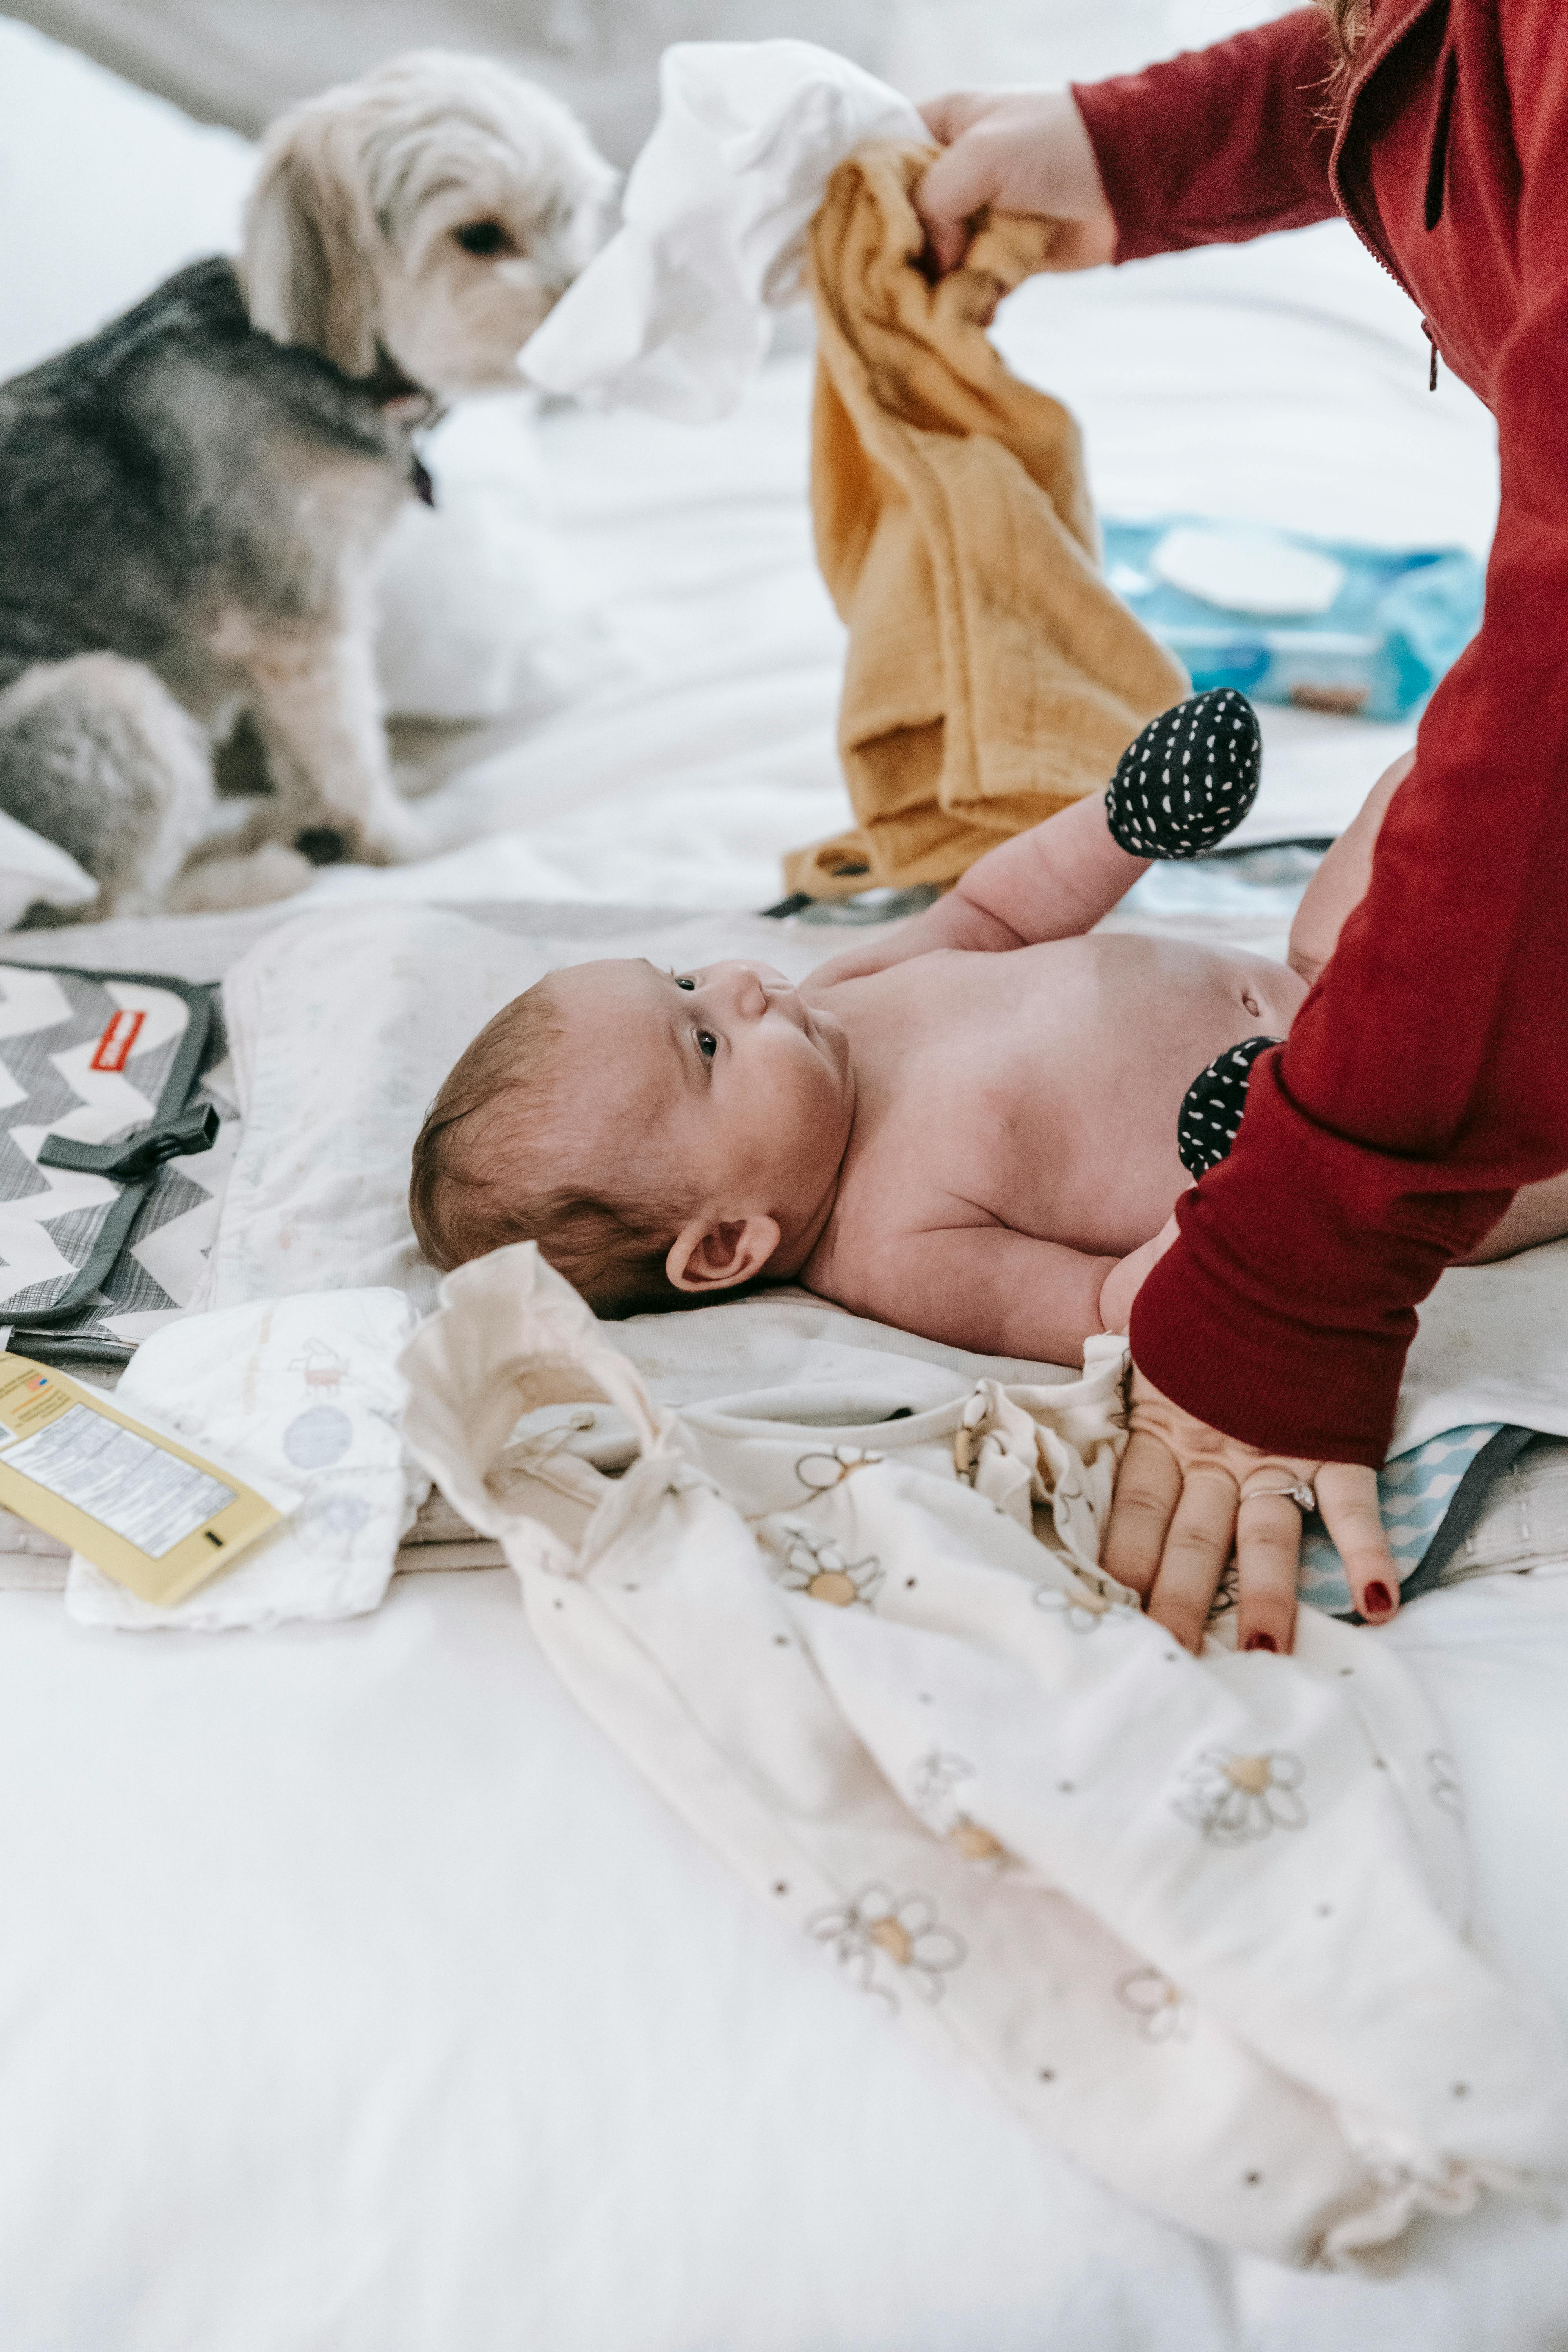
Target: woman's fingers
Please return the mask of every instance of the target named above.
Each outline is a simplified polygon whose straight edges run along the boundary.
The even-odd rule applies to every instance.
[[[973,220],[994,199],[1005,160],[998,146],[981,131],[968,131],[957,137],[929,166],[914,191],[914,201],[942,275],[961,264],[972,238]]]
[[[1182,1472],[1173,1454],[1158,1437],[1134,1428],[1118,1470],[1112,1510],[1101,1549],[1101,1564],[1109,1574],[1142,1596],[1147,1596],[1158,1573],[1165,1539],[1182,1494]]]
[[[1321,1516],[1342,1562],[1358,1612],[1371,1623],[1386,1622],[1398,1609],[1399,1576],[1381,1520],[1376,1472],[1359,1465],[1324,1464],[1316,1475],[1316,1490]]]
[[[922,119],[943,147],[915,190],[915,201],[939,266],[944,273],[963,259],[975,220],[988,209],[1033,215],[1059,224],[1048,259],[1051,268],[1081,268],[1115,258],[1117,232],[1091,142],[1070,92],[1050,89],[954,92],[922,106]]]
[[[1302,1528],[1301,1509],[1288,1495],[1268,1490],[1248,1494],[1244,1490],[1237,1519],[1237,1647],[1243,1650],[1262,1649],[1288,1654],[1293,1643]]]
[[[1290,1489],[1312,1484],[1328,1533],[1341,1555],[1358,1612],[1371,1623],[1387,1622],[1398,1607],[1399,1578],[1379,1514],[1376,1472],[1362,1465],[1318,1462],[1262,1453],[1205,1424],[1163,1394],[1134,1367],[1129,1389],[1130,1440],[1120,1468],[1100,1556],[1108,1571],[1144,1597],[1148,1612],[1189,1647],[1199,1649],[1215,1592],[1235,1537],[1237,1556],[1238,1642],[1258,1647],[1260,1635],[1282,1653],[1292,1647],[1302,1520]]]
[[[943,146],[950,145],[976,120],[996,102],[1002,93],[995,91],[958,90],[946,93],[921,103],[916,109],[933,137]]]
[[[1162,1560],[1146,1604],[1148,1613],[1190,1650],[1201,1650],[1206,1623],[1222,1575],[1231,1553],[1237,1523],[1237,1486],[1228,1472],[1215,1465],[1199,1463],[1187,1468],[1180,1498],[1165,1540]]]

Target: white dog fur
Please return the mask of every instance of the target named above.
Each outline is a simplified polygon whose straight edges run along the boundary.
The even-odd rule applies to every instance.
[[[246,222],[243,271],[253,323],[282,342],[310,344],[352,377],[369,374],[384,351],[412,382],[445,400],[516,382],[519,350],[601,243],[616,177],[569,110],[544,91],[481,59],[431,51],[412,53],[294,110],[266,134]]]

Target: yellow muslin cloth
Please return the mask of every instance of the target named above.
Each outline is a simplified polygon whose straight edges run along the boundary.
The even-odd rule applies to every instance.
[[[984,332],[1003,295],[1049,263],[1057,224],[1022,215],[994,215],[973,241],[964,266],[932,286],[918,266],[925,236],[910,194],[935,151],[911,144],[868,144],[837,168],[811,229],[811,266],[819,343],[813,416],[812,501],[817,560],[849,636],[837,739],[857,827],[785,858],[786,887],[822,898],[883,885],[952,882],[988,848],[1109,782],[1119,756],[1142,726],[1189,691],[1186,676],[1105,583],[1077,424],[1063,404],[1013,377]]]

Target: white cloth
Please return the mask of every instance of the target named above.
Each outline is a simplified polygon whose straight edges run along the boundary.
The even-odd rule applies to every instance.
[[[215,1632],[353,1616],[374,1608],[385,1593],[399,1541],[428,1492],[429,1480],[405,1458],[398,1426],[406,1391],[395,1360],[415,1327],[414,1310],[401,1292],[380,1288],[269,1300],[223,1314],[191,1317],[152,1337],[138,1351],[116,1391],[116,1402],[227,1466],[289,1515],[228,1567],[172,1609],[145,1603],[77,1554],[66,1577],[66,1611],[79,1623],[125,1629]]]
[[[930,138],[909,100],[837,53],[803,40],[775,40],[676,44],[660,60],[660,118],[627,177],[621,227],[527,343],[521,363],[529,380],[547,390],[637,406],[665,417],[699,424],[729,414],[769,347],[768,311],[800,299],[805,230],[837,164],[866,140]]]
[[[60,910],[79,908],[91,903],[98,897],[98,885],[68,854],[0,810],[0,932],[14,929],[32,905],[40,904]]]
[[[1083,1380],[1046,1389],[981,1383],[968,1401],[880,1427],[659,1409],[579,1299],[529,1243],[459,1269],[406,1352],[408,1443],[453,1502],[507,1549],[542,1648],[591,1715],[787,1925],[890,2013],[957,2045],[1047,2137],[1135,2197],[1217,2240],[1292,2262],[1336,2262],[1397,2236],[1416,2210],[1462,2211],[1479,2189],[1568,2167],[1568,2079],[1552,2028],[1465,1944],[1458,1786],[1415,1681],[1373,1638],[1319,1619],[1291,1658],[1182,1650],[1093,1564],[1119,1448],[1121,1343],[1091,1340]],[[635,1432],[636,1457],[616,1483],[563,1447],[559,1410],[588,1401],[615,1404]]]

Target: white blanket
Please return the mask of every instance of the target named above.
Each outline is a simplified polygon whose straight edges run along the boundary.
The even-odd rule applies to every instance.
[[[582,1303],[527,1244],[459,1270],[406,1352],[409,1443],[454,1502],[507,1549],[545,1654],[593,1716],[790,1927],[890,2012],[952,2038],[1043,2135],[1137,2198],[1220,2241],[1292,2262],[1333,2261],[1398,2234],[1415,2210],[1465,2210],[1481,2186],[1568,2165],[1568,2080],[1552,2029],[1465,1945],[1458,1780],[1417,1685],[1384,1647],[1316,1618],[1292,1659],[1183,1651],[1094,1566],[1117,1455],[1121,1344],[1092,1341],[1083,1380],[1042,1390],[984,1382],[967,1402],[878,1427],[829,1428],[716,1411],[663,1413]],[[563,1447],[560,1406],[613,1403],[636,1432],[637,1457],[616,1484]]]

